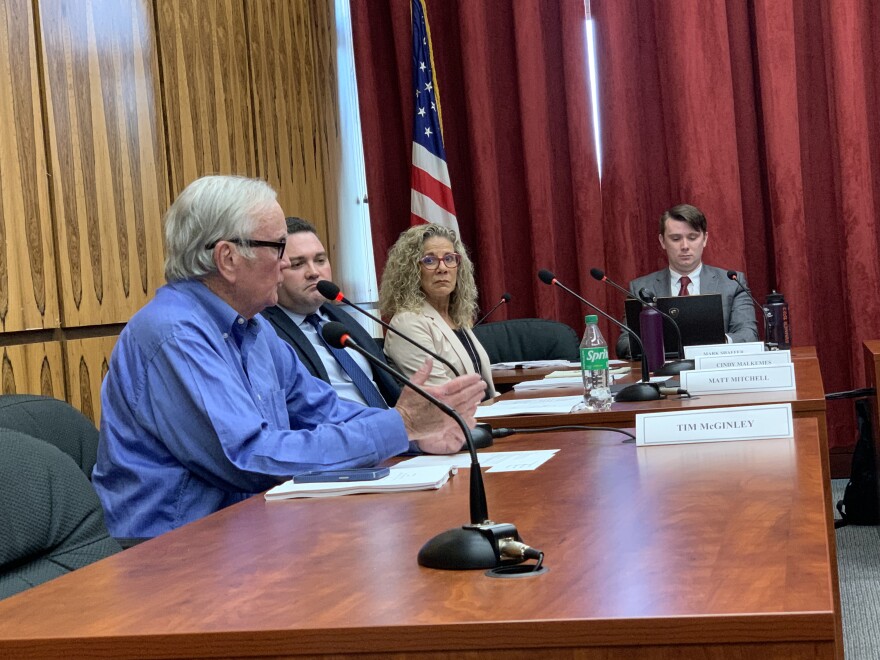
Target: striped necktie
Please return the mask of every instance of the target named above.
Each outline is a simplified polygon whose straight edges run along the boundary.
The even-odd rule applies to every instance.
[[[321,318],[315,313],[306,316],[305,320],[314,327],[320,340],[327,348],[343,369],[349,376],[357,389],[362,395],[368,406],[378,408],[387,409],[388,405],[372,381],[350,356],[346,350],[335,348],[326,343],[321,333]]]

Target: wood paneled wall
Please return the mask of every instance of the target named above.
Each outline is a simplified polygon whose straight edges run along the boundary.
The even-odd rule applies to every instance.
[[[60,327],[60,321],[56,283],[55,262],[44,137],[40,98],[39,76],[34,19],[30,0],[4,0],[6,7],[0,13],[0,331],[5,332]]]
[[[135,310],[142,306],[164,279],[160,215],[168,205],[163,132],[159,119],[158,70],[150,7],[128,0],[53,0],[40,2],[39,30],[42,38],[45,85],[45,108],[54,197],[53,216],[58,245],[59,289],[64,327],[125,322]]]
[[[254,177],[259,175],[253,143],[254,132],[244,6],[238,0],[159,0],[157,4],[158,29],[161,35],[161,60],[166,101],[172,192],[175,197],[189,182],[202,175],[216,173],[237,174]]]
[[[64,383],[61,345],[57,342],[41,342],[7,346],[2,348],[2,365],[0,369],[2,376],[2,394],[39,394],[63,399],[65,390]]]
[[[340,145],[336,91],[334,0],[0,0],[0,333],[3,393],[40,393],[66,399],[97,422],[100,415],[100,387],[119,330],[163,283],[162,215],[176,195],[192,180],[209,172],[264,177],[277,189],[285,212],[313,220],[326,241],[328,224],[335,223]]]
[[[261,175],[279,191],[280,205],[290,214],[306,218],[315,224],[326,243],[327,239],[327,218],[335,218],[338,214],[336,195],[341,157],[336,76],[336,31],[332,0],[317,2],[248,2],[246,6],[251,38],[250,47],[255,115],[256,148]]]

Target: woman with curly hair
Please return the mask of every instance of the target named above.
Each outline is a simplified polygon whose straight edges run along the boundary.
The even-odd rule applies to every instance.
[[[472,263],[463,244],[454,230],[435,224],[413,226],[402,233],[390,251],[381,281],[379,304],[382,315],[390,318],[390,325],[448,360],[461,373],[478,373],[486,383],[486,399],[495,395],[488,356],[471,329],[477,308],[476,302],[477,294]],[[385,338],[385,352],[408,378],[423,364],[428,355],[391,332]],[[456,376],[447,366],[435,360],[427,384],[442,384]]]

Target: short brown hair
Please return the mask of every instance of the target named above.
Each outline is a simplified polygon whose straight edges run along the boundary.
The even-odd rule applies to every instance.
[[[681,221],[686,223],[693,229],[701,233],[706,233],[707,229],[707,222],[705,217],[699,209],[694,206],[687,204],[680,204],[667,210],[661,215],[659,228],[659,232],[661,236],[665,234],[665,223],[667,219],[671,219]]]
[[[301,218],[293,216],[289,216],[285,218],[287,229],[287,234],[290,235],[303,232],[310,232],[317,235],[316,227],[309,222]]]

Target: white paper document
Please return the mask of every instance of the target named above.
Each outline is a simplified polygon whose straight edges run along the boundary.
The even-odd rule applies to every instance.
[[[520,382],[514,385],[513,389],[518,391],[523,390],[562,388],[573,387],[578,386],[583,387],[583,378],[579,373],[575,376],[547,378]]]
[[[583,395],[574,395],[570,396],[547,397],[528,399],[499,401],[487,406],[478,406],[475,416],[478,419],[524,414],[551,414],[568,413],[576,405],[583,402]]]
[[[566,360],[537,360],[533,361],[503,362],[490,365],[493,370],[505,370],[521,368],[522,369],[538,368],[561,367],[580,367],[580,363],[576,362],[570,362]]]
[[[480,467],[489,467],[488,472],[532,471],[553,457],[559,449],[546,449],[542,450],[501,452],[479,452]],[[415,457],[401,463],[400,465],[429,466],[443,467],[448,470],[469,468],[471,464],[470,454],[466,452],[453,455],[429,455]]]
[[[545,390],[561,388],[583,387],[583,377],[579,375],[566,378],[558,377],[540,379],[520,382],[514,385],[513,390],[518,391]],[[621,379],[627,374],[616,374],[612,373],[611,376],[612,381],[616,381]],[[671,377],[658,377],[660,380],[651,379],[652,382],[664,382]]]
[[[421,467],[407,465],[407,460],[391,468],[389,475],[380,479],[365,481],[355,481],[316,483],[294,483],[292,479],[275,487],[266,492],[265,497],[266,501],[297,498],[322,497],[361,493],[404,492],[419,490],[439,489],[449,479],[451,467],[442,465]]]
[[[545,379],[556,378],[564,378],[581,377],[581,369],[566,369],[564,370],[559,370],[551,372],[543,376]]]

